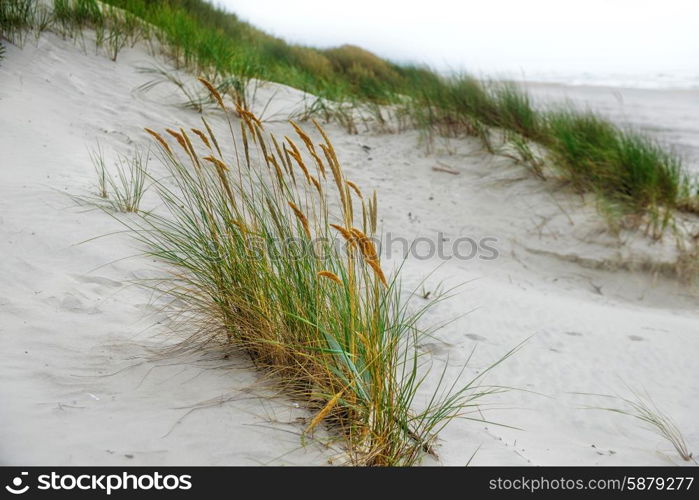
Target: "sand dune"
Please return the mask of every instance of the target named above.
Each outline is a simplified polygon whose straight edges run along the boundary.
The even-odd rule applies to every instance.
[[[123,50],[117,63],[48,33],[22,49],[10,45],[0,68],[0,333],[0,463],[14,464],[324,464],[339,452],[312,441],[303,447],[299,435],[306,412],[284,398],[273,395],[247,361],[212,355],[162,356],[162,347],[178,340],[167,329],[157,299],[133,281],[165,272],[159,264],[141,256],[119,223],[103,211],[77,205],[71,197],[94,193],[96,178],[87,152],[98,141],[107,152],[123,151],[148,142],[142,127],[197,126],[199,114],[176,107],[177,97],[165,85],[147,93],[135,90],[149,78],[136,67],[161,63],[139,48]],[[678,257],[672,241],[652,242],[639,233],[610,234],[592,199],[580,199],[554,183],[535,180],[510,160],[484,154],[476,140],[439,141],[428,155],[417,132],[347,135],[338,125],[327,126],[346,170],[361,187],[379,191],[381,231],[403,238],[496,238],[497,260],[470,259],[408,258],[403,273],[405,287],[417,286],[426,276],[425,291],[462,284],[455,296],[432,310],[426,322],[438,323],[457,318],[442,329],[438,338],[423,345],[438,366],[449,359],[449,373],[457,373],[473,348],[477,348],[466,374],[474,374],[519,343],[529,338],[520,352],[492,373],[487,382],[523,389],[502,394],[486,417],[519,430],[464,420],[455,422],[442,433],[438,448],[441,464],[462,465],[479,449],[472,463],[498,465],[612,465],[681,463],[669,444],[626,417],[579,407],[600,402],[573,392],[629,394],[624,384],[648,391],[658,405],[678,422],[690,446],[699,447],[699,407],[699,314],[697,289],[682,284],[665,272]],[[303,106],[303,93],[281,86],[261,82],[255,105],[257,112],[267,105],[268,128],[283,135],[288,126],[280,119]],[[387,268],[400,265],[399,250],[388,261]],[[222,120],[211,114],[214,127],[224,127]],[[144,207],[156,202],[147,194]]]

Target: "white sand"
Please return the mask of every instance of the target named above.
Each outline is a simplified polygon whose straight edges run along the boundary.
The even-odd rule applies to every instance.
[[[70,42],[48,35],[21,50],[10,45],[0,68],[0,246],[0,464],[324,464],[335,452],[316,444],[300,445],[298,418],[308,415],[283,398],[272,398],[246,360],[228,360],[215,356],[157,357],[159,346],[174,341],[163,326],[152,296],[131,281],[164,270],[138,253],[124,233],[92,240],[123,228],[103,211],[77,206],[67,194],[85,195],[95,191],[95,176],[87,151],[99,140],[106,152],[148,142],[141,127],[197,126],[198,114],[174,107],[164,88],[145,94],[134,90],[148,78],[134,68],[155,61],[139,48],[122,51],[118,64]],[[658,273],[611,268],[662,266],[676,258],[671,241],[652,244],[639,235],[610,236],[591,202],[562,191],[554,181],[540,182],[510,161],[483,154],[473,140],[451,141],[448,153],[441,143],[428,156],[414,131],[396,135],[348,135],[332,124],[328,129],[347,172],[364,190],[378,189],[382,231],[405,237],[494,237],[501,256],[495,261],[408,260],[403,275],[406,287],[415,286],[432,271],[425,288],[464,283],[453,298],[438,306],[426,320],[435,324],[458,317],[423,347],[432,353],[437,368],[449,357],[450,373],[456,373],[472,349],[478,347],[466,374],[471,376],[528,337],[523,350],[495,370],[486,381],[531,391],[507,392],[496,399],[504,409],[488,410],[485,417],[522,430],[459,420],[442,434],[438,449],[443,464],[464,464],[479,446],[474,464],[609,465],[681,463],[669,445],[633,420],[602,411],[580,410],[581,405],[604,403],[572,392],[629,394],[624,385],[647,390],[659,406],[676,420],[691,447],[699,450],[699,364],[699,298],[696,291]],[[277,118],[298,108],[299,91],[268,84],[258,92],[257,110],[275,96],[266,116]],[[458,170],[459,176],[432,170],[438,163]],[[288,134],[286,124],[274,120],[267,128]]]

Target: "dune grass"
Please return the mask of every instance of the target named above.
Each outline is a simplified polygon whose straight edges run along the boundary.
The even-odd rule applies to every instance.
[[[646,209],[655,209],[659,211],[679,208],[685,200],[692,197],[692,182],[684,172],[679,158],[663,148],[650,138],[632,132],[619,130],[592,113],[582,114],[570,111],[562,111],[548,115],[546,143],[555,159],[554,163],[576,187],[584,191],[597,191],[605,198],[638,213]]]
[[[89,152],[97,177],[98,198],[117,212],[139,212],[141,202],[147,189],[148,167],[151,156],[150,151],[143,151],[137,148],[130,156],[118,154],[113,171],[107,165],[102,148],[98,145],[95,150]]]
[[[631,392],[631,397],[619,397],[613,396],[597,395],[616,399],[624,404],[621,408],[617,407],[592,407],[589,409],[594,409],[607,411],[634,418],[646,425],[647,429],[664,439],[671,444],[680,457],[685,461],[689,461],[696,462],[681,431],[675,422],[664,412],[659,408],[647,393],[642,393],[629,389]]]
[[[227,106],[212,84],[203,81],[230,121],[226,141],[214,134],[208,122],[190,130],[166,128],[162,133],[148,128],[168,176],[151,180],[165,210],[142,213],[135,224],[131,218],[126,223],[150,255],[172,266],[174,277],[158,288],[177,301],[195,332],[182,345],[200,350],[204,346],[240,349],[292,396],[312,408],[316,415],[308,422],[304,433],[311,433],[322,422],[343,440],[348,462],[355,465],[413,465],[426,453],[434,453],[433,442],[439,431],[455,417],[482,419],[478,410],[483,398],[503,389],[478,385],[481,377],[501,361],[481,371],[473,380],[446,382],[445,371],[432,374],[417,346],[424,334],[418,323],[434,301],[415,309],[409,305],[398,281],[384,270],[372,239],[377,229],[377,198],[346,178],[330,140],[317,122],[312,133],[321,137],[318,142],[293,122],[294,138],[269,135],[258,118],[238,104],[235,111]],[[240,122],[231,118],[233,112],[241,118]]]
[[[150,151],[145,152],[136,149],[131,156],[119,155],[115,166],[116,172],[116,176],[107,176],[107,182],[109,188],[111,203],[116,210],[124,212],[139,212],[141,202],[146,189],[146,181],[148,177],[147,172],[150,159]]]
[[[523,162],[527,163],[536,175],[542,176],[543,165],[527,155],[525,140],[538,143],[551,152],[547,160],[558,176],[568,180],[580,191],[596,193],[617,208],[620,215],[650,213],[662,231],[672,210],[697,211],[698,185],[684,173],[681,158],[644,135],[620,129],[599,116],[571,109],[546,112],[535,109],[526,93],[512,84],[483,82],[467,75],[444,78],[423,67],[394,64],[358,47],[348,46],[322,50],[292,45],[266,34],[201,0],[163,0],[145,3],[141,0],[106,0],[142,17],[165,31],[168,43],[180,52],[178,60],[199,70],[215,68],[204,73],[212,76],[238,74],[284,83],[321,96],[305,115],[337,120],[354,134],[360,129],[350,108],[364,106],[379,121],[383,121],[380,107],[367,108],[366,103],[398,106],[413,125],[443,135],[466,134],[480,138],[488,151],[496,152],[488,127],[508,131]],[[329,100],[346,104],[331,107]]]
[[[85,29],[93,29],[95,33],[95,43],[98,48],[103,48],[112,61],[116,61],[119,53],[124,47],[135,45],[139,40],[146,40],[152,37],[150,26],[134,16],[119,9],[95,0],[53,0],[52,24],[58,33],[65,37],[80,38]]]
[[[685,173],[681,157],[640,133],[621,129],[593,113],[569,109],[542,111],[535,109],[526,93],[512,84],[485,82],[466,75],[443,77],[424,67],[391,63],[361,48],[349,45],[323,50],[289,44],[202,0],[54,0],[52,16],[48,21],[35,0],[4,0],[0,9],[1,35],[11,41],[20,39],[28,29],[54,29],[66,36],[78,37],[83,28],[95,29],[98,46],[103,46],[114,61],[122,47],[140,40],[155,41],[176,66],[207,78],[218,86],[226,85],[229,93],[248,106],[247,87],[252,78],[290,85],[318,96],[300,117],[339,121],[350,133],[359,133],[362,116],[371,116],[384,132],[417,126],[429,135],[451,136],[468,135],[479,138],[488,152],[502,153],[502,147],[493,131],[506,132],[505,148],[514,149],[520,163],[527,165],[534,174],[542,178],[546,166],[581,192],[595,192],[618,216],[637,215],[650,217],[654,235],[662,234],[676,210],[699,213],[699,185]],[[543,159],[531,154],[530,143],[538,143],[548,152]],[[390,119],[400,123],[394,127],[387,125]]]
[[[554,111],[541,112],[534,109],[527,95],[512,85],[495,83],[488,85],[467,76],[444,81],[423,94],[423,102],[416,105],[414,114],[424,127],[434,127],[442,135],[463,133],[480,138],[489,152],[495,152],[490,136],[483,133],[483,125],[504,131],[520,154],[521,160],[534,167],[534,173],[542,177],[542,166],[539,159],[534,160],[526,143],[537,143],[544,147],[547,154],[546,162],[558,176],[569,181],[581,192],[594,192],[620,208],[622,213],[666,213],[673,210],[695,211],[690,205],[698,194],[696,181],[686,174],[680,157],[649,137],[634,131],[621,129],[594,113],[562,108]]]
[[[169,69],[160,65],[141,66],[137,70],[143,74],[148,75],[151,79],[138,87],[138,90],[146,92],[160,85],[167,84],[174,86],[182,97],[178,105],[184,108],[194,110],[202,114],[206,110],[215,109],[216,103],[209,93],[201,89],[199,85],[191,85],[184,82],[182,78]],[[215,87],[220,94],[230,96],[234,101],[246,106],[255,95],[256,87],[249,82],[245,82],[234,76],[220,78]]]
[[[34,28],[34,21],[37,7],[35,0],[9,0],[0,2],[0,38],[3,38],[14,44],[21,46],[28,31]]]
[[[421,318],[439,298],[414,308],[396,276],[386,274],[371,238],[377,230],[377,199],[346,178],[329,139],[319,124],[315,123],[318,142],[293,123],[297,140],[268,135],[259,119],[246,109],[245,78],[260,76],[259,53],[230,57],[234,50],[223,32],[234,32],[237,26],[224,26],[214,31],[197,27],[194,17],[166,4],[157,12],[166,25],[155,31],[130,13],[89,0],[56,0],[49,19],[37,16],[38,3],[9,1],[32,9],[11,12],[14,25],[3,24],[3,36],[15,40],[32,30],[51,29],[63,36],[80,39],[85,28],[95,29],[97,48],[103,47],[114,61],[123,45],[154,37],[163,43],[169,55],[183,67],[215,77],[218,85],[202,80],[213,101],[229,119],[229,140],[223,145],[204,119],[199,129],[167,129],[162,135],[149,129],[168,176],[158,179],[147,174],[148,155],[138,152],[118,160],[115,173],[110,171],[99,148],[91,155],[96,168],[99,203],[107,202],[116,211],[135,213],[135,217],[120,218],[152,256],[171,266],[174,274],[158,288],[173,299],[195,332],[181,347],[199,349],[209,346],[241,349],[291,395],[315,411],[304,431],[309,435],[323,422],[343,441],[348,463],[359,465],[414,465],[427,453],[435,454],[434,441],[441,429],[456,417],[482,421],[482,399],[505,389],[480,385],[484,376],[515,351],[479,371],[472,379],[447,381],[447,366],[434,372],[418,346],[423,336],[435,333],[421,328]],[[375,81],[400,74],[374,56],[345,46],[332,55],[328,66],[323,58],[297,52],[293,56],[324,71],[353,73],[358,79],[349,91],[339,79],[328,96],[343,92],[379,93]],[[159,197],[164,211],[141,211],[139,205],[148,180]],[[371,72],[346,62],[354,56],[363,57]],[[236,103],[235,111],[225,106],[219,88]],[[267,51],[282,47],[269,37]],[[133,2],[135,12],[146,3]],[[227,88],[220,83],[232,77]]]
[[[109,195],[108,192],[108,182],[107,178],[108,176],[106,163],[103,151],[99,143],[98,143],[96,149],[89,151],[89,155],[97,176],[98,197],[102,199],[107,199]]]
[[[0,4],[0,37],[21,47],[27,40],[27,35],[32,32],[38,37],[44,31],[52,31],[63,37],[82,40],[86,29],[95,30],[95,40],[97,48],[103,48],[110,58],[115,62],[121,49],[129,45],[134,46],[138,41],[150,39],[154,36],[149,25],[142,20],[120,9],[96,0],[56,0],[50,1],[28,0],[3,0]]]

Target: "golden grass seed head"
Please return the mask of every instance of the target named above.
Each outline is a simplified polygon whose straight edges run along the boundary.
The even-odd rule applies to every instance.
[[[322,199],[323,193],[322,188],[320,183],[316,177],[312,175],[309,175],[310,179],[310,180],[318,192]]]
[[[172,150],[171,149],[168,144],[162,136],[155,131],[149,128],[145,128],[144,130],[158,141],[159,144],[166,150],[168,154],[172,156],[173,154]]]
[[[335,224],[330,224],[330,226],[338,231],[348,244],[348,248],[350,249],[354,247],[356,243],[356,239],[354,235],[349,231],[345,228],[339,225]]]
[[[377,260],[366,260],[367,263],[371,268],[376,276],[381,282],[384,286],[389,287],[385,276]]]
[[[336,405],[342,396],[344,392],[343,390],[334,395],[322,409],[318,412],[305,429],[305,433],[311,432],[331,411]]]
[[[196,134],[205,145],[207,148],[211,150],[211,145],[208,139],[204,133],[200,130],[195,128],[191,128],[192,132]]]
[[[184,129],[180,128],[180,132],[185,141],[189,152],[189,155],[195,165],[199,168],[201,168],[201,165],[199,161],[198,156],[190,140],[188,135]]]
[[[225,106],[222,98],[220,94],[216,88],[209,81],[202,77],[197,78],[201,84],[202,83],[208,90],[217,102],[221,109],[225,111]]]
[[[187,145],[187,144],[183,136],[178,132],[172,129],[168,128],[166,130],[169,134],[175,138],[183,150],[189,155],[189,151]]]
[[[359,198],[362,199],[364,198],[360,189],[354,182],[347,180],[346,179],[346,184],[353,189]]]
[[[212,163],[218,169],[220,169],[224,171],[228,171],[229,169],[227,165],[225,163],[218,159],[212,156],[207,156],[203,157],[203,159]]]
[[[201,117],[202,121],[203,122],[211,140],[213,143],[220,157],[221,156],[222,156],[221,150],[218,144],[216,137],[213,132],[209,124],[203,116],[202,118]]]
[[[360,249],[366,260],[378,261],[378,255],[374,243],[359,229],[354,227],[350,229],[351,234],[359,241],[360,245]]]
[[[317,272],[317,276],[326,278],[334,282],[339,285],[342,285],[342,280],[334,273],[330,271],[324,270]]]
[[[288,200],[288,204],[292,209],[294,213],[301,223],[308,238],[312,237],[311,236],[309,225],[307,217],[303,213],[293,202],[289,201]]]

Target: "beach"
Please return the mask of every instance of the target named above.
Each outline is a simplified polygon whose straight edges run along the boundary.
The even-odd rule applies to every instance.
[[[166,267],[143,253],[114,215],[75,201],[95,191],[96,175],[88,153],[98,142],[108,154],[151,143],[142,128],[199,127],[200,114],[177,106],[178,95],[167,85],[145,93],[138,88],[150,79],[137,68],[164,64],[141,46],[123,49],[115,63],[93,49],[46,32],[22,49],[9,44],[0,67],[0,279],[0,463],[7,465],[320,465],[336,463],[341,452],[322,431],[313,439],[302,440],[303,428],[313,414],[276,391],[248,359],[211,353],[167,354],[184,333],[171,331],[157,296],[138,282],[167,273]],[[699,447],[699,364],[699,293],[672,273],[679,252],[670,237],[657,242],[636,231],[610,232],[591,195],[579,196],[554,179],[540,181],[511,159],[488,154],[476,138],[436,139],[429,153],[419,132],[350,134],[333,122],[326,127],[345,170],[361,189],[379,193],[379,232],[412,241],[421,237],[429,241],[490,238],[497,258],[448,258],[426,253],[404,259],[399,249],[384,260],[388,272],[402,267],[403,288],[425,294],[457,287],[423,319],[427,325],[445,325],[420,347],[449,376],[473,377],[521,343],[521,349],[488,374],[483,383],[510,388],[482,408],[482,422],[458,418],[445,429],[436,444],[438,458],[426,457],[428,465],[506,465],[684,465],[670,445],[630,417],[596,409],[617,403],[591,394],[630,396],[629,390],[644,391],[675,420],[690,446]],[[697,171],[699,90],[637,90],[533,84],[526,87],[541,104],[569,98],[587,103],[616,122],[635,125],[677,148]],[[251,109],[270,118],[264,125],[282,137],[291,129],[283,118],[301,110],[307,95],[283,85],[261,82]],[[226,122],[214,112],[207,116],[215,130],[226,130]],[[150,191],[142,204],[152,209],[158,201]],[[195,77],[180,71],[181,78],[196,86]]]

